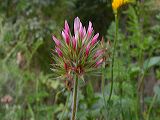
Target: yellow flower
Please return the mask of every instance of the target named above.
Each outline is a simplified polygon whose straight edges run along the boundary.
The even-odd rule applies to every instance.
[[[132,2],[132,0],[113,0],[112,5],[113,10],[116,10],[123,5],[127,3]]]

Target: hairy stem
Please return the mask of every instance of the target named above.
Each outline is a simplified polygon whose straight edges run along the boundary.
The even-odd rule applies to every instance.
[[[77,91],[78,87],[78,75],[76,75],[76,78],[74,84],[73,98],[72,105],[72,111],[71,120],[76,120],[77,104],[77,93],[78,89]]]

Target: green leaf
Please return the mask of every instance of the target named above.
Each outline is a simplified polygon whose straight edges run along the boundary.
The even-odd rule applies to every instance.
[[[160,86],[156,85],[155,85],[154,89],[154,93],[160,98]]]
[[[87,94],[89,97],[93,97],[94,95],[94,91],[91,83],[89,83],[86,90]]]
[[[149,59],[148,59],[144,62],[143,67],[145,70],[150,68],[151,67],[155,66],[156,65],[160,65],[160,56],[155,56],[157,57],[153,57]]]

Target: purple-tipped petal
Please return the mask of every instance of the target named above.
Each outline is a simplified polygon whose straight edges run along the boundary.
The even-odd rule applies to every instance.
[[[89,24],[87,32],[88,35],[87,36],[89,39],[91,37],[93,30],[92,24],[89,20]]]
[[[84,26],[83,31],[83,38],[86,34],[86,28]]]
[[[70,29],[67,21],[65,19],[65,31],[69,34],[70,33]]]
[[[80,20],[77,16],[74,21],[74,32],[76,35],[78,31],[80,26]]]
[[[86,35],[86,28],[84,26],[83,30],[83,34],[82,38],[83,38],[82,44],[83,46],[86,39],[84,39]]]
[[[81,22],[80,24],[79,33],[80,39],[83,39],[83,27]]]
[[[68,31],[62,31],[62,36],[63,38],[67,44],[68,46],[70,43],[70,38],[68,33],[66,32]]]
[[[56,47],[55,51],[58,53],[59,57],[63,57],[62,51],[57,47]]]
[[[101,58],[98,62],[97,60],[95,67],[99,67],[104,61],[103,57],[102,60]]]
[[[96,43],[99,36],[99,33],[97,33],[93,38],[91,41],[91,45],[94,45]]]
[[[61,44],[59,40],[53,35],[52,34],[52,38],[57,46],[61,46]]]
[[[74,37],[73,36],[72,41],[73,48],[75,51],[77,43],[77,39]]]

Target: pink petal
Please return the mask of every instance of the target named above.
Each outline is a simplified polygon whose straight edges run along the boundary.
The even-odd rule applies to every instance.
[[[67,21],[65,19],[65,31],[69,34],[70,33],[70,29]]]
[[[62,31],[62,36],[63,38],[67,44],[68,46],[70,43],[70,38],[68,33],[66,32],[68,31]]]
[[[57,47],[55,48],[57,49],[55,49],[59,56],[59,57],[63,57],[62,51]]]
[[[83,38],[86,34],[86,28],[84,26],[83,31]]]
[[[79,38],[78,31],[75,35],[75,39],[78,40]]]
[[[95,59],[100,56],[104,53],[104,50],[97,50],[94,56],[94,60]]]
[[[80,26],[80,20],[77,16],[74,21],[74,32],[76,35],[78,31]]]
[[[87,32],[88,36],[86,37],[90,38],[92,34],[93,30],[92,24],[89,20],[89,24]]]
[[[57,46],[61,46],[61,44],[59,40],[53,35],[52,38]]]
[[[96,43],[99,36],[99,33],[97,33],[93,38],[91,41],[91,45],[94,45]]]
[[[86,47],[86,56],[88,56],[89,55],[90,45],[89,43]]]
[[[95,67],[99,67],[104,61],[103,57],[102,60],[101,58],[98,62],[97,60]]]
[[[80,22],[79,35],[82,40],[83,38],[83,27],[81,22]]]
[[[83,38],[87,35],[86,34],[86,28],[84,26],[83,31],[83,37],[82,35],[83,40],[82,43],[84,46],[84,43],[86,39]]]

